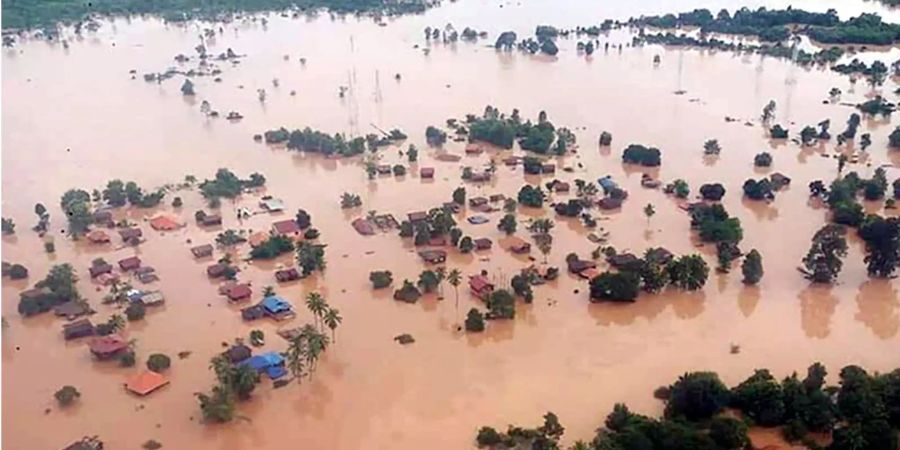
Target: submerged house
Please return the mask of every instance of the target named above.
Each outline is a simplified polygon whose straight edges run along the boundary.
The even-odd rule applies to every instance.
[[[128,379],[125,384],[125,388],[129,391],[140,396],[144,396],[170,383],[169,380],[162,374],[148,370],[144,370]]]
[[[483,300],[486,300],[494,290],[495,287],[485,275],[470,276],[469,283],[470,292],[476,297]]]
[[[94,264],[89,268],[89,273],[91,278],[96,278],[104,274],[108,274],[112,272],[113,266],[107,263],[103,262],[104,263]]]
[[[63,325],[63,335],[65,340],[70,340],[89,336],[93,336],[95,332],[95,328],[89,319],[82,319],[77,321]]]
[[[110,242],[110,238],[108,234],[104,231],[100,230],[92,230],[86,236],[89,242],[93,244],[102,244]]]
[[[430,249],[428,250],[422,250],[417,253],[426,263],[435,264],[446,262],[447,252],[443,250]]]
[[[276,281],[280,283],[288,282],[297,280],[301,278],[299,271],[295,268],[291,267],[293,268],[284,269],[276,271],[275,274]]]
[[[233,302],[242,301],[250,298],[252,294],[252,291],[249,285],[245,283],[240,283],[238,284],[234,284],[230,286],[226,289],[225,294],[229,300]]]
[[[578,274],[586,270],[596,268],[596,262],[588,260],[583,260],[576,257],[576,258],[567,259],[567,264],[569,272],[574,274]]]
[[[531,244],[527,242],[522,239],[515,236],[508,237],[508,250],[515,254],[525,254],[530,253],[531,248]]]
[[[424,167],[420,169],[420,178],[425,179],[434,179],[435,169],[431,167]]]
[[[491,249],[492,245],[492,241],[488,238],[478,238],[473,240],[475,250],[487,250]]]
[[[207,267],[207,275],[211,278],[219,278],[224,276],[229,267],[227,264],[221,263],[217,263]]]
[[[621,270],[634,270],[639,269],[642,264],[642,260],[632,253],[620,253],[607,257],[607,261],[611,266]]]
[[[260,207],[269,212],[274,212],[283,211],[285,206],[283,201],[279,199],[268,196],[262,199],[259,203]]]
[[[272,223],[272,230],[274,234],[286,236],[291,235],[297,235],[301,230],[299,226],[296,221],[292,219],[280,221]]]
[[[53,311],[56,316],[64,317],[69,320],[73,320],[78,317],[89,314],[93,312],[87,304],[86,302],[74,301],[69,301],[53,307]]]
[[[135,241],[139,241],[142,237],[142,229],[135,227],[130,228],[125,228],[118,231],[121,239],[127,243],[132,243]]]
[[[374,228],[372,223],[368,220],[364,218],[358,218],[353,220],[351,224],[354,229],[361,235],[367,236],[375,234]]]
[[[428,213],[424,211],[415,211],[417,212],[408,213],[408,221],[413,224],[426,221],[428,217]]]
[[[260,373],[265,372],[270,379],[277,379],[283,377],[287,373],[284,366],[285,365],[285,361],[281,354],[276,352],[269,352],[253,356],[240,363],[242,365],[246,365]]]
[[[183,225],[175,219],[169,216],[165,215],[161,215],[150,219],[150,225],[152,229],[159,231],[171,231],[176,230],[182,227]]]
[[[211,244],[205,244],[191,248],[192,255],[196,258],[203,258],[211,256],[213,254],[214,248]]]
[[[89,348],[94,357],[100,360],[106,360],[115,357],[120,353],[128,349],[128,343],[118,336],[112,335],[96,338],[89,343]]]
[[[294,315],[293,309],[291,304],[279,296],[270,296],[263,299],[260,303],[260,305],[263,309],[266,315],[270,316],[278,320],[282,320],[293,317]]]
[[[231,363],[236,364],[248,359],[252,356],[252,349],[249,347],[241,343],[239,343],[234,345],[224,352],[224,355],[228,358]]]
[[[141,259],[135,255],[131,257],[125,258],[119,261],[118,264],[121,270],[125,271],[129,271],[137,269],[141,266]]]

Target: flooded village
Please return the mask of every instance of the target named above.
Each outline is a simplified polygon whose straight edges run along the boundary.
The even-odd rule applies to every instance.
[[[271,8],[220,16],[116,15],[21,31],[30,16],[4,4],[23,23],[5,27],[2,54],[2,447],[11,449],[250,448],[382,449],[896,448],[900,416],[900,285],[895,278],[900,251],[900,129],[893,113],[900,89],[900,13],[886,1],[659,2],[651,0],[628,3],[458,0],[349,13]]]

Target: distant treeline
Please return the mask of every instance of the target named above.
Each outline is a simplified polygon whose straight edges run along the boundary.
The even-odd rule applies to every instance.
[[[769,10],[762,8],[751,10],[745,7],[736,11],[732,14],[723,9],[715,17],[708,9],[698,9],[688,12],[658,16],[645,16],[629,19],[629,26],[648,26],[661,28],[698,27],[705,33],[719,33],[754,36],[764,41],[776,42],[785,40],[791,35],[791,26],[799,33],[807,34],[811,39],[824,43],[849,44],[888,45],[900,39],[900,25],[884,23],[877,14],[864,14],[841,22],[835,10],[831,9],[824,13],[815,13],[797,9]],[[889,0],[895,2],[900,0]]]
[[[2,29],[52,28],[58,23],[73,23],[82,21],[89,15],[94,14],[104,16],[121,16],[151,14],[160,16],[169,21],[179,21],[197,18],[213,18],[226,14],[246,12],[250,13],[268,11],[295,10],[305,10],[322,8],[341,13],[371,13],[398,14],[423,12],[426,8],[436,3],[432,0],[227,0],[97,0],[89,1],[77,0],[2,0]]]

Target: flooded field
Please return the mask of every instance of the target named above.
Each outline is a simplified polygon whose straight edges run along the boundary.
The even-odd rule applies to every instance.
[[[808,182],[837,176],[834,142],[811,147],[769,141],[757,118],[768,100],[777,101],[776,120],[796,133],[827,118],[839,133],[854,107],[823,103],[832,87],[842,89],[841,103],[856,104],[874,95],[869,86],[823,68],[805,69],[784,60],[650,46],[579,55],[575,38],[561,39],[557,58],[497,52],[490,46],[505,29],[529,36],[538,23],[569,27],[636,15],[671,12],[666,1],[622,2],[600,8],[593,2],[459,0],[421,15],[391,19],[384,28],[366,19],[328,17],[233,22],[206,44],[212,54],[230,49],[245,56],[238,65],[223,64],[222,82],[195,77],[195,99],[182,97],[180,75],[160,84],[144,82],[141,75],[175,66],[174,55],[193,53],[203,26],[172,27],[154,19],[117,20],[67,46],[32,40],[2,51],[2,214],[18,223],[16,236],[2,238],[3,261],[23,263],[31,273],[29,280],[3,282],[2,313],[9,325],[2,333],[3,448],[56,450],[85,435],[99,435],[111,449],[136,448],[151,437],[174,449],[282,449],[289,443],[316,449],[469,449],[480,425],[537,424],[545,411],[554,410],[566,428],[565,443],[590,438],[615,402],[627,402],[634,411],[658,415],[663,407],[651,392],[688,370],[713,369],[731,386],[762,366],[781,377],[819,360],[834,374],[846,363],[882,371],[900,366],[900,282],[867,277],[861,241],[853,234],[843,270],[834,286],[813,286],[796,271],[813,235],[826,221],[827,209],[808,200]],[[666,182],[683,177],[695,193],[702,183],[720,182],[728,189],[722,203],[744,226],[743,250],[759,249],[766,273],[758,287],[744,286],[739,271],[711,275],[704,289],[690,294],[670,288],[657,295],[642,294],[634,304],[588,303],[588,282],[569,274],[536,289],[533,305],[518,304],[515,320],[490,322],[484,334],[466,334],[455,329],[470,308],[483,304],[460,285],[458,311],[452,286],[444,284],[444,301],[431,294],[413,305],[393,301],[390,289],[372,291],[368,272],[390,269],[397,288],[405,277],[414,281],[425,267],[410,244],[392,232],[360,237],[349,224],[370,210],[404,215],[450,201],[453,189],[465,185],[470,197],[499,193],[513,198],[524,183],[545,184],[555,176],[528,176],[499,162],[509,151],[463,156],[464,143],[448,142],[444,149],[464,157],[460,163],[438,161],[425,142],[425,127],[483,111],[487,104],[534,119],[540,110],[578,136],[578,153],[558,159],[557,179],[569,181],[612,175],[630,194],[620,211],[604,212],[599,223],[617,249],[642,253],[647,247],[664,246],[676,254],[700,253],[715,266],[715,246],[697,247],[688,216],[673,197],[640,186],[644,171]],[[104,321],[116,309],[99,303],[105,292],[86,275],[92,260],[100,256],[111,262],[136,254],[157,269],[167,304],[126,327],[125,337],[136,340],[138,367],[155,351],[173,356],[169,386],[143,399],[128,394],[121,385],[135,370],[93,361],[84,341],[64,342],[59,330],[64,321],[49,314],[25,320],[15,311],[19,293],[41,279],[52,265],[70,261],[81,276],[78,287]],[[188,250],[230,227],[267,231],[273,221],[291,218],[298,207],[309,211],[327,246],[327,271],[275,289],[297,307],[299,316],[287,325],[265,320],[247,325],[206,276],[205,267],[222,254],[198,262]],[[160,208],[119,212],[140,224],[148,241],[136,248],[67,241],[58,198],[69,188],[100,189],[111,179],[132,180],[147,188],[180,182],[188,173],[204,180],[224,166],[242,177],[258,171],[267,177],[266,192],[286,201],[285,214],[259,214],[238,224],[236,207],[257,208],[258,195],[222,203],[223,228],[198,229],[192,214],[206,205],[197,190],[169,194]],[[283,351],[287,345],[274,331],[313,321],[302,300],[310,291],[320,291],[345,319],[313,378],[275,391],[267,379],[237,411],[243,419],[224,425],[203,425],[194,393],[208,390],[214,379],[208,360],[227,343],[257,327],[266,332],[266,349]],[[251,136],[281,126],[360,135],[399,127],[410,136],[406,143],[379,151],[382,163],[407,163],[397,152],[413,142],[419,149],[419,160],[405,177],[367,178],[361,158],[329,159],[254,142]],[[499,211],[484,225],[468,224],[466,208],[455,218],[467,235],[494,239],[494,249],[465,255],[450,251],[447,267],[506,279],[532,263],[497,246]],[[519,207],[519,236],[527,238],[523,220],[541,213],[556,220],[550,264],[563,268],[570,251],[587,258],[595,247],[580,221]],[[886,147],[897,118],[862,121],[873,142],[866,162],[847,166],[865,178],[884,163],[891,181],[900,176],[900,152]],[[743,182],[776,171],[792,177],[792,185],[769,204],[742,199]],[[489,32],[479,43],[425,44],[422,29],[447,23]],[[844,18],[868,10],[900,23],[900,14],[871,1],[802,1],[793,7],[821,11],[834,6]],[[289,255],[272,262],[240,263],[240,280],[252,282],[254,300],[274,281],[274,268],[294,263]],[[660,147],[663,166],[653,170],[622,166],[621,150],[631,142]],[[57,252],[48,256],[32,227],[36,201],[48,205]],[[498,161],[497,177],[485,186],[462,182],[461,167],[486,165],[492,157]],[[173,232],[157,233],[144,220],[161,211],[179,216],[189,226]],[[59,410],[52,395],[64,383],[78,387],[83,396],[74,408]],[[689,2],[677,9],[759,6],[785,7],[787,2]],[[204,118],[198,107],[206,99],[219,112],[241,111],[243,121]],[[343,211],[338,202],[343,191],[361,195],[363,207]],[[717,138],[723,150],[716,162],[703,158],[703,142]],[[754,169],[753,156],[765,150],[775,157],[771,170]],[[598,38],[614,45],[631,43],[631,34],[623,30]],[[896,48],[863,55],[891,62],[900,57]],[[604,129],[614,136],[610,149],[596,145]],[[420,167],[435,167],[435,180],[419,179]],[[403,347],[392,339],[405,332],[417,342]],[[893,99],[896,79],[877,89]],[[649,223],[641,211],[648,202],[657,208]],[[182,209],[168,206],[175,194],[185,199]],[[773,433],[760,433],[756,445],[772,442]],[[573,194],[553,194],[556,202],[575,198]],[[268,90],[265,104],[256,97],[259,88]],[[193,352],[184,360],[173,358],[180,350]]]

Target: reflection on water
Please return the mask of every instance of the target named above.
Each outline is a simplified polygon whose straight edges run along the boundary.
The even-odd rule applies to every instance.
[[[717,370],[729,384],[745,377],[751,367],[769,367],[779,376],[805,368],[813,357],[832,367],[852,363],[882,371],[896,366],[898,315],[896,280],[867,280],[860,241],[854,237],[837,286],[812,286],[794,270],[827,214],[805,187],[814,179],[831,180],[837,173],[834,142],[801,149],[791,141],[770,141],[757,119],[769,99],[777,101],[776,119],[793,132],[830,118],[833,133],[841,131],[852,109],[820,102],[833,86],[843,90],[840,102],[857,103],[872,92],[822,68],[801,68],[760,56],[650,47],[577,55],[574,39],[562,39],[556,60],[495,51],[484,44],[431,45],[423,55],[422,28],[448,22],[496,33],[510,28],[524,35],[540,22],[572,27],[602,18],[666,12],[671,3],[652,0],[599,5],[588,1],[503,3],[461,0],[418,16],[395,18],[384,28],[356,18],[271,19],[266,27],[246,20],[232,23],[207,46],[216,53],[230,47],[247,56],[240,64],[223,68],[222,83],[197,77],[195,100],[182,97],[179,77],[156,85],[142,82],[141,74],[174,65],[173,56],[195,47],[199,26],[167,26],[152,20],[119,21],[64,48],[32,41],[3,52],[2,215],[16,219],[18,234],[2,240],[4,260],[26,264],[32,275],[28,283],[3,280],[3,395],[3,446],[11,448],[61,448],[85,433],[101,435],[111,448],[135,448],[151,437],[174,449],[281,449],[284,442],[302,442],[309,448],[358,449],[469,448],[474,430],[482,424],[530,423],[549,409],[560,415],[570,440],[591,437],[601,413],[620,400],[643,413],[659,413],[660,405],[649,393],[689,369]],[[553,161],[561,168],[554,176],[528,176],[498,163],[498,176],[485,185],[466,185],[469,197],[499,193],[514,198],[522,185],[611,176],[630,193],[620,210],[598,213],[598,234],[609,231],[609,245],[641,255],[650,246],[663,246],[677,254],[700,253],[715,267],[715,247],[699,245],[679,204],[695,200],[700,185],[719,181],[728,189],[722,204],[744,224],[743,250],[759,249],[766,272],[759,286],[744,286],[737,260],[729,274],[712,273],[704,290],[687,293],[669,289],[631,304],[587,303],[588,283],[568,273],[536,289],[533,305],[518,304],[516,320],[490,323],[484,334],[458,332],[468,310],[485,306],[464,287],[443,286],[443,300],[428,294],[415,306],[392,301],[390,289],[371,291],[368,275],[371,270],[392,270],[395,288],[424,269],[412,246],[392,233],[359,237],[348,223],[371,210],[398,216],[448,201],[460,181],[460,164],[440,161],[424,141],[424,128],[482,111],[487,103],[531,118],[544,109],[555,124],[573,129],[578,139],[578,154]],[[16,313],[17,294],[58,262],[71,262],[82,275],[96,256],[112,261],[136,254],[157,269],[168,304],[127,327],[126,337],[136,339],[140,363],[149,353],[191,351],[191,356],[173,361],[170,386],[146,399],[136,400],[120,388],[132,370],[90,361],[84,342],[61,342],[59,319],[47,315],[23,320]],[[226,304],[203,270],[213,260],[193,260],[188,248],[212,241],[224,229],[267,230],[273,221],[291,217],[298,207],[308,210],[327,245],[328,269],[321,275],[275,288],[302,309],[294,323],[241,323],[238,306]],[[222,166],[244,175],[258,170],[268,178],[266,193],[284,199],[287,212],[236,220],[237,207],[255,208],[262,192],[222,206],[223,227],[203,230],[193,226],[193,212],[206,207],[198,192],[181,191],[184,207],[134,210],[119,213],[140,224],[148,241],[136,249],[68,242],[61,233],[65,220],[54,204],[65,189],[100,187],[112,178],[131,179],[148,189],[194,175],[203,180]],[[287,346],[275,331],[312,320],[300,303],[310,291],[320,291],[346,319],[313,378],[275,390],[266,381],[238,411],[245,419],[223,426],[201,426],[194,394],[212,383],[207,361],[227,343],[257,327],[266,333],[266,350],[281,351]],[[419,148],[419,161],[405,177],[366,178],[360,159],[327,159],[253,142],[251,135],[281,125],[357,135],[376,131],[374,127],[404,129],[410,140],[379,152],[383,165],[404,162],[397,152],[411,143]],[[544,258],[535,248],[532,259],[503,250],[494,212],[488,225],[470,225],[466,208],[455,217],[467,235],[492,238],[494,249],[463,256],[452,252],[446,265],[469,275],[484,270],[499,281]],[[762,177],[751,166],[754,154],[772,151],[776,169],[793,179],[771,204],[742,199],[743,180]],[[596,246],[579,220],[558,219],[548,264],[562,268],[568,252],[587,257]],[[847,166],[863,174],[887,163],[891,180],[897,174],[900,152],[885,147],[893,125],[878,119],[861,125],[873,138],[865,164]],[[255,298],[273,281],[272,270],[293,263],[289,256],[266,262],[241,263],[240,280],[251,283]],[[651,169],[621,165],[621,149],[632,142],[660,147],[663,166]],[[48,205],[58,253],[48,256],[30,228],[36,201]],[[690,183],[693,196],[683,202],[639,185],[643,173],[667,183],[681,177]],[[884,8],[876,2],[801,0],[793,6],[820,10],[836,6],[843,17]],[[83,394],[79,408],[62,414],[53,406],[52,392],[63,384],[76,385]],[[91,319],[99,323],[118,310],[99,303],[105,292],[84,278],[78,288],[99,312]],[[158,212],[173,213],[190,225],[175,232],[157,233],[145,221]],[[204,99],[220,112],[239,111],[246,117],[237,123],[203,117],[198,110]],[[478,168],[516,152],[490,150],[459,163]],[[526,219],[553,215],[551,211],[519,207],[519,237],[527,238]],[[361,195],[363,207],[342,211],[338,198],[343,191]],[[724,150],[714,161],[702,156],[702,144],[716,138]],[[600,40],[629,43],[628,32],[614,31]],[[597,147],[597,138],[604,129],[614,134],[612,146]],[[423,183],[416,169],[434,166],[436,179]],[[404,347],[392,340],[400,333],[413,334],[417,342]],[[440,151],[463,156],[464,144],[450,142]],[[657,209],[649,224],[641,211],[649,203]],[[742,346],[739,355],[727,354],[731,342]],[[256,98],[259,87],[268,90],[265,104]],[[573,194],[553,194],[552,201],[567,201]],[[339,86],[352,86],[344,99],[338,97]],[[712,5],[691,0],[678,8]],[[888,80],[881,92],[893,92],[897,84]]]

